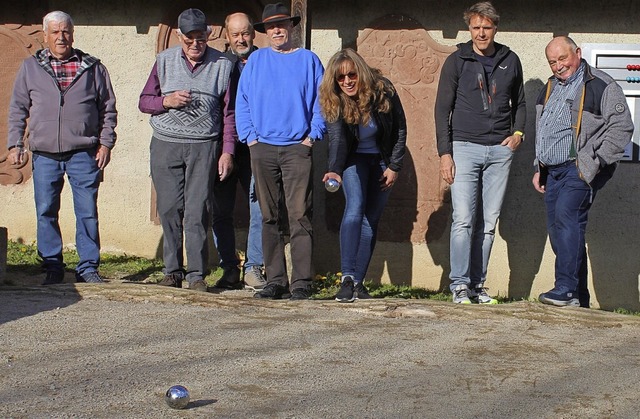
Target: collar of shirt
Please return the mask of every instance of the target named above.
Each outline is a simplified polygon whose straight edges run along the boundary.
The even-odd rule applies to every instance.
[[[570,85],[577,80],[581,80],[582,79],[584,74],[585,64],[586,63],[582,62],[581,63],[577,71],[572,75],[564,81],[562,81],[556,78],[559,84],[564,85]]]
[[[196,62],[195,64],[190,61],[184,52],[184,50],[181,50],[181,56],[182,56],[191,72],[194,72],[204,61],[204,57],[207,52],[208,46],[207,47],[204,53],[203,53],[201,61]]]
[[[77,54],[75,49],[72,49],[72,53],[71,53],[70,57],[64,60],[61,60],[53,56],[53,55],[49,49],[48,48],[44,50],[45,56],[49,59],[50,63],[52,61],[56,61],[62,63],[60,64],[65,64],[70,62],[79,61],[79,58]]]

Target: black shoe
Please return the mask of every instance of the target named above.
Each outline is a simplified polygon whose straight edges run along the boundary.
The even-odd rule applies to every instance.
[[[259,291],[254,294],[254,298],[267,299],[282,299],[289,295],[287,288],[281,285],[274,283],[268,283],[263,290]]]
[[[93,272],[87,272],[81,275],[82,274],[76,273],[75,275],[77,284],[78,283],[103,283],[105,282],[103,278],[95,271],[91,271]]]
[[[351,302],[355,301],[354,284],[353,277],[348,275],[348,276],[343,277],[340,289],[336,295],[335,300],[341,302]]]
[[[53,271],[49,271],[46,273],[46,277],[42,285],[52,285],[59,284],[63,283],[64,279],[64,272]]]
[[[295,288],[297,289],[293,289],[291,293],[290,300],[307,300],[310,298],[311,294],[310,290],[309,290],[305,288]]]
[[[162,280],[157,283],[158,285],[171,287],[182,288],[182,283],[184,279],[184,273],[179,271],[167,274],[166,274]]]
[[[240,270],[236,267],[225,269],[221,278],[215,283],[214,288],[218,288],[228,290],[235,290],[242,289],[243,285],[240,281]]]
[[[368,293],[368,291],[362,282],[356,282],[354,286],[354,296],[356,300],[365,299],[370,299],[374,298]]]

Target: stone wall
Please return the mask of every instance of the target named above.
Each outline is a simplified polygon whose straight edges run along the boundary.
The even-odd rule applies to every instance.
[[[440,62],[456,43],[469,40],[461,15],[470,2],[441,2],[430,0],[414,0],[397,2],[318,0],[310,3],[311,47],[325,63],[334,52],[346,46],[356,47],[398,86],[404,105],[410,110],[407,170],[401,172],[401,182],[392,195],[380,228],[381,237],[369,273],[370,279],[437,289],[448,285],[450,209],[447,190],[437,174],[437,158],[433,128],[433,104]],[[156,52],[182,8],[201,7],[213,23],[221,26],[225,13],[242,9],[258,17],[265,1],[102,2],[90,0],[81,3],[69,1],[39,1],[13,5],[0,19],[0,43],[5,51],[2,60],[15,67],[16,60],[37,46],[39,24],[44,11],[59,9],[69,12],[76,21],[75,46],[100,57],[110,71],[118,101],[119,118],[118,141],[100,191],[100,224],[104,250],[151,256],[161,256],[161,229],[153,220],[148,146],[151,133],[147,115],[138,112],[137,99],[155,59]],[[492,292],[519,298],[545,291],[553,284],[553,254],[547,242],[543,198],[531,188],[534,129],[533,99],[550,73],[544,57],[544,47],[554,34],[569,34],[579,43],[621,43],[640,44],[640,35],[634,20],[640,6],[631,0],[617,2],[604,10],[600,2],[585,1],[581,12],[568,5],[556,4],[551,14],[540,15],[540,4],[518,0],[509,2],[494,2],[503,17],[496,40],[511,47],[521,58],[524,67],[528,108],[527,139],[515,157],[487,280]],[[637,207],[640,200],[638,181],[640,163],[623,163],[609,185],[599,194],[591,214],[588,235],[591,277],[596,303],[605,308],[623,307],[640,309],[638,282],[640,260],[636,236],[640,235]],[[343,200],[339,194],[327,196],[320,181],[326,166],[326,144],[315,147],[315,266],[318,273],[339,271],[338,228]],[[35,214],[28,165],[18,171],[23,178],[0,184],[0,224],[9,227],[9,238],[29,242],[35,241]],[[64,188],[61,222],[65,243],[74,244],[74,222],[70,189]],[[14,35],[18,26],[28,32],[35,43],[17,48]],[[4,113],[13,80],[4,73],[0,80]],[[246,231],[238,230],[239,248],[243,244]],[[0,152],[0,181],[3,177],[2,160],[5,152]],[[14,48],[10,55],[5,45]]]

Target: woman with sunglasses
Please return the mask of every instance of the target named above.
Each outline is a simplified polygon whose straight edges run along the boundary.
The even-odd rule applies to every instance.
[[[333,179],[342,184],[346,202],[340,229],[342,284],[335,300],[342,302],[352,302],[358,299],[371,298],[363,284],[376,242],[378,223],[392,188],[402,167],[406,141],[406,120],[398,94],[390,81],[383,77],[379,70],[371,68],[358,53],[351,49],[343,49],[330,59],[320,87],[320,102],[327,125],[329,140],[328,172],[324,175],[323,182]]]

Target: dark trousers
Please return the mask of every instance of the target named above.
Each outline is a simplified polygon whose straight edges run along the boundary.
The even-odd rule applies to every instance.
[[[298,144],[287,146],[274,146],[262,143],[251,146],[251,165],[255,180],[257,194],[263,219],[262,242],[266,275],[268,283],[275,283],[286,287],[288,283],[284,249],[286,244],[280,231],[286,231],[286,226],[279,225],[282,198],[288,214],[292,268],[290,289],[310,288],[312,277],[312,243],[313,239],[312,222],[312,149],[306,145]]]
[[[575,162],[568,162],[564,164],[550,167],[544,196],[547,212],[547,227],[552,248],[556,256],[555,269],[555,284],[554,289],[562,293],[577,293],[581,306],[588,307],[590,297],[587,285],[588,263],[585,241],[585,236],[589,210],[598,191],[612,176],[615,166],[607,166],[599,173],[590,185],[580,178]]]
[[[172,143],[152,138],[150,148],[151,175],[157,194],[157,208],[161,221],[163,232],[163,258],[166,274],[182,271],[184,266],[183,255],[185,247],[187,259],[186,277],[188,281],[203,279],[208,269],[207,231],[209,227],[210,207],[210,193],[215,173],[217,149],[222,147],[222,141],[204,141],[197,143]]]

